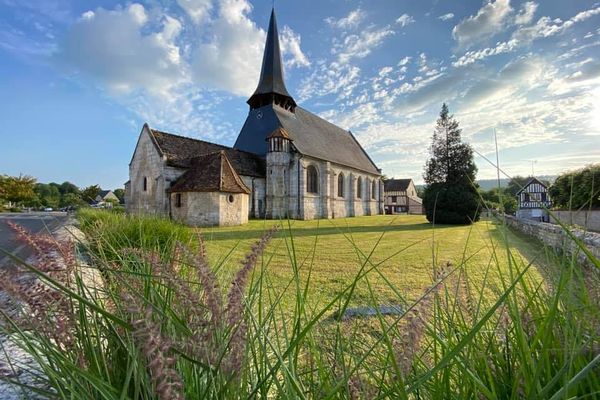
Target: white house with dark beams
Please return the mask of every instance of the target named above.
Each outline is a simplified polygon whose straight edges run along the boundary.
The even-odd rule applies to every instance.
[[[350,131],[341,128],[300,107],[285,87],[276,18],[273,10],[270,20],[258,87],[247,101],[249,113],[233,147],[188,138],[160,131],[144,125],[130,164],[130,179],[126,184],[126,208],[130,213],[152,213],[171,217],[193,225],[231,225],[244,223],[248,217],[276,219],[280,218],[307,219],[347,217],[383,214],[383,187],[381,172]]]
[[[516,214],[517,218],[535,220],[545,222],[549,222],[549,219],[547,211],[551,206],[551,200],[549,196],[547,186],[536,178],[531,178],[516,195],[517,199],[517,210]]]

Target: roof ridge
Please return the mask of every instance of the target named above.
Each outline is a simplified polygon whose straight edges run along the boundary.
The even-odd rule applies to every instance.
[[[163,134],[175,137],[194,141],[199,142],[220,146],[225,148],[232,149],[231,147],[222,144],[206,141],[208,140],[199,139],[187,136],[180,135],[151,128],[152,127],[148,126],[149,129],[152,133],[157,132],[161,134]]]

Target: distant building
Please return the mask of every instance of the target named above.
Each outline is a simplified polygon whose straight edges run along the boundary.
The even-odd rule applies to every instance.
[[[94,200],[94,204],[101,206],[112,207],[113,204],[119,204],[120,201],[118,197],[110,190],[101,190]]]
[[[517,210],[516,214],[517,218],[535,220],[545,222],[549,222],[549,218],[547,209],[551,207],[551,200],[549,196],[547,186],[536,178],[531,178],[520,191],[518,191],[516,195],[517,199]]]
[[[423,214],[422,199],[417,196],[416,188],[412,179],[390,179],[384,181],[384,206],[386,214],[406,213],[409,214]]]
[[[129,180],[125,186],[126,210],[130,213],[147,213],[165,216],[193,225],[237,225],[245,223],[249,217],[270,219],[287,218],[302,219],[333,218],[383,214],[383,188],[380,171],[350,131],[345,130],[298,106],[285,86],[276,19],[273,11],[269,24],[261,73],[256,90],[248,100],[249,113],[233,147],[229,147],[159,131],[144,123],[129,168]]]

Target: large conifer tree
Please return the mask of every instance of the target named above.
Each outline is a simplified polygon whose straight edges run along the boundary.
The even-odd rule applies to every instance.
[[[477,169],[474,163],[472,148],[461,140],[461,130],[458,122],[450,113],[447,106],[444,102],[432,137],[431,158],[426,162],[424,178],[426,184],[423,201],[428,221],[446,224],[467,224],[479,219],[478,211],[479,201],[475,181],[475,177]]]

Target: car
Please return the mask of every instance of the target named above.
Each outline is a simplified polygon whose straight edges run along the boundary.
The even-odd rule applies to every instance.
[[[53,211],[53,208],[51,207],[48,207],[44,208],[44,211],[51,212],[49,211]]]

